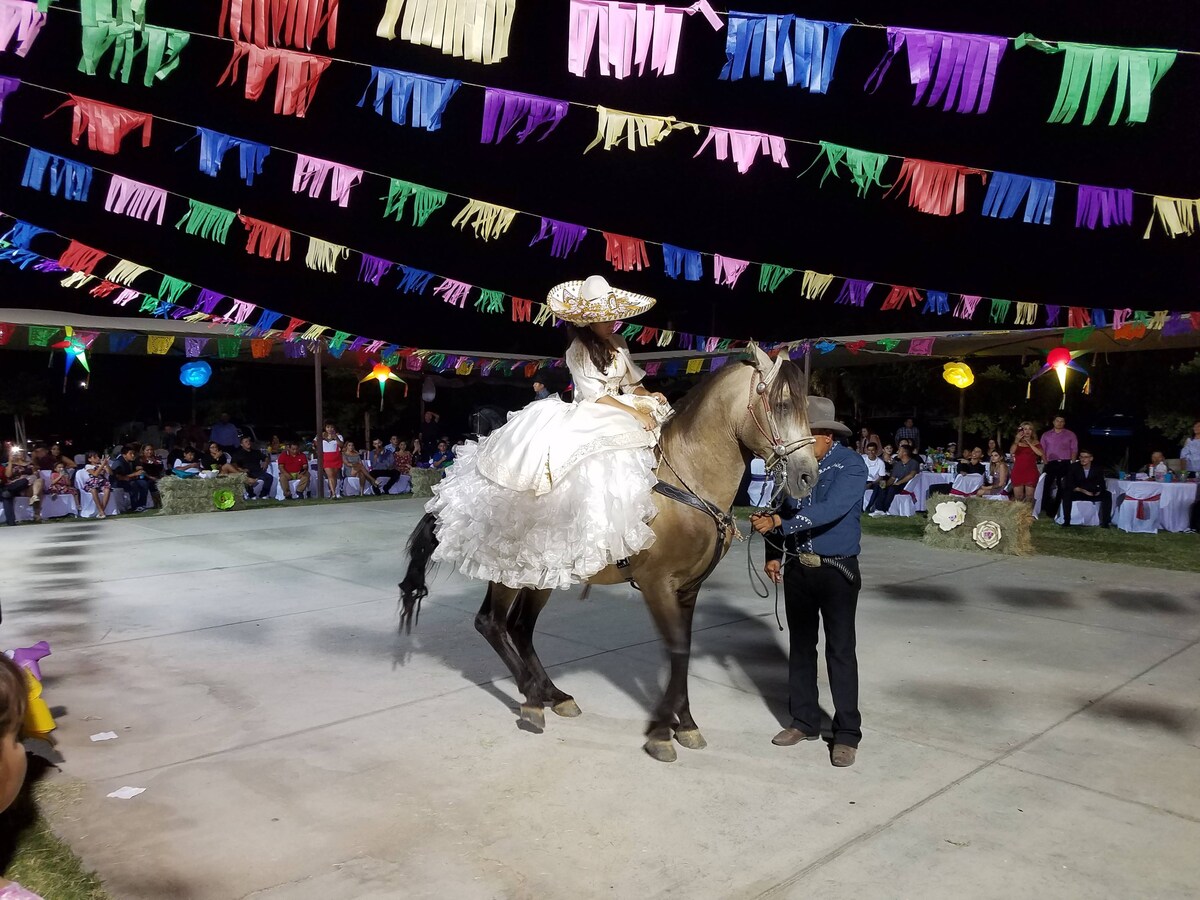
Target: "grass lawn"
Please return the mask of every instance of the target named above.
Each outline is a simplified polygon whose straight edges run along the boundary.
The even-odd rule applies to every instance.
[[[11,843],[13,835],[5,835],[5,855],[10,859],[3,876],[48,900],[110,900],[110,896],[92,873],[87,872],[69,847],[55,836],[42,816],[33,810],[46,804],[53,805],[70,802],[63,792],[72,790],[52,783],[43,782],[32,787],[32,804],[28,793],[3,818],[4,827],[16,830],[15,845]]]

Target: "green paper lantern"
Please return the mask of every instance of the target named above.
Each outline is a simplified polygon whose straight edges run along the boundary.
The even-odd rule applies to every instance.
[[[233,492],[227,489],[220,489],[213,492],[213,501],[214,507],[218,510],[225,511],[233,508],[235,504],[235,498]]]

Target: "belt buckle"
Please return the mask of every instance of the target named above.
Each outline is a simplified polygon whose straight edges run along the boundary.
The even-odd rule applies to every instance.
[[[821,564],[821,558],[818,554],[807,552],[801,552],[798,557],[801,564],[806,567],[813,568],[819,567]]]

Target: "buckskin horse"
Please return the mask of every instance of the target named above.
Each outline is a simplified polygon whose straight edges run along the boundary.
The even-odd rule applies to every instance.
[[[807,415],[803,373],[781,354],[774,362],[755,343],[749,346],[749,360],[728,365],[708,376],[681,400],[673,417],[663,426],[657,452],[656,516],[650,523],[657,540],[647,550],[607,567],[588,580],[590,584],[634,583],[640,590],[666,647],[670,668],[669,681],[647,727],[644,750],[655,759],[669,763],[677,758],[670,736],[690,750],[707,746],[690,711],[687,684],[693,613],[699,589],[724,555],[737,532],[731,508],[750,457],[763,457],[767,467],[795,498],[805,497],[816,483],[817,469]],[[559,716],[574,717],[582,712],[573,698],[553,684],[532,643],[537,618],[552,594],[550,589],[515,588],[491,581],[474,625],[507,665],[525,698],[519,715],[526,725],[539,732],[545,729],[545,705]],[[402,623],[410,628],[421,599],[428,594],[425,571],[437,542],[435,516],[426,513],[408,541],[409,565],[401,587]]]

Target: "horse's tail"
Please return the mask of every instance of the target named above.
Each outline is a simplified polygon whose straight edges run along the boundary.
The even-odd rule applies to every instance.
[[[426,576],[431,556],[438,543],[435,531],[436,519],[432,513],[426,513],[413,531],[407,543],[409,562],[405,577],[399,584],[402,605],[400,625],[410,631],[415,619],[419,620],[420,599],[428,595]]]

